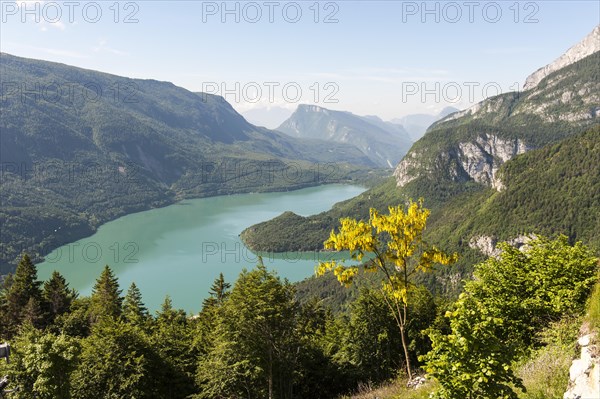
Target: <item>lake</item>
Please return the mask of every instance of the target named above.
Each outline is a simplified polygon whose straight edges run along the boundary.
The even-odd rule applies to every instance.
[[[228,282],[233,283],[244,268],[250,269],[257,264],[257,256],[244,246],[239,237],[242,230],[256,223],[270,219],[288,210],[304,216],[315,214],[329,209],[337,202],[354,197],[364,191],[364,187],[349,185],[326,185],[287,192],[230,195],[183,201],[170,206],[128,215],[102,225],[94,235],[59,248],[49,254],[44,262],[38,265],[38,275],[41,280],[45,280],[57,269],[81,295],[89,295],[97,278],[106,264],[112,268],[118,278],[124,295],[132,281],[140,288],[146,305],[151,310],[157,310],[167,294],[172,298],[174,306],[196,314],[201,308],[201,304],[214,280],[222,272]],[[291,281],[298,281],[311,276],[318,261],[319,253],[288,253],[283,255],[262,257],[264,264],[271,270],[276,270],[278,275]]]

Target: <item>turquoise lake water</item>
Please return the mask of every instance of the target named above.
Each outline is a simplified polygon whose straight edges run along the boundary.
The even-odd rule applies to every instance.
[[[227,281],[233,283],[242,270],[254,267],[258,258],[243,245],[238,236],[246,228],[256,223],[270,219],[288,210],[304,216],[318,213],[330,209],[334,203],[353,197],[364,191],[363,187],[348,185],[327,185],[288,192],[232,195],[189,200],[166,207],[128,215],[101,226],[94,235],[59,248],[48,255],[45,262],[38,265],[39,278],[45,280],[57,269],[81,295],[89,295],[96,279],[106,263],[114,270],[124,294],[132,281],[141,289],[146,306],[152,310],[157,310],[167,294],[171,296],[174,306],[195,314],[200,310],[202,301],[206,296],[213,281],[222,271]],[[264,264],[270,269],[277,271],[278,275],[291,281],[299,281],[313,274],[319,257],[318,253],[289,253],[263,257]],[[332,256],[325,253],[320,256]]]

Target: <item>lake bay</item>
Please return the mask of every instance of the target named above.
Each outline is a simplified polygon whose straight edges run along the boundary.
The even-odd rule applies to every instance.
[[[303,216],[315,214],[330,209],[334,203],[359,195],[365,188],[358,186],[337,184],[314,187],[288,192],[231,195],[188,200],[166,207],[128,215],[102,225],[94,235],[59,248],[49,254],[44,262],[38,265],[38,275],[41,280],[45,280],[57,269],[81,295],[89,295],[96,280],[105,265],[109,265],[116,274],[124,295],[131,282],[135,282],[142,292],[145,304],[152,311],[157,310],[167,294],[172,298],[174,306],[196,314],[201,308],[201,304],[215,278],[222,272],[228,282],[233,283],[244,268],[249,269],[255,266],[258,260],[257,256],[244,246],[239,237],[242,230],[256,223],[270,219],[288,210]],[[271,270],[276,270],[278,275],[291,281],[299,281],[313,274],[320,254],[289,253],[280,255],[263,257],[264,264]]]

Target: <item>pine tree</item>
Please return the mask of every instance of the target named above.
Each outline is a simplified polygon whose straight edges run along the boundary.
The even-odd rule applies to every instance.
[[[223,273],[220,273],[218,278],[215,279],[209,291],[209,297],[203,301],[203,308],[208,308],[212,306],[218,306],[222,305],[227,298],[229,294],[229,289],[231,288],[231,284],[226,282],[224,278]]]
[[[121,316],[122,312],[122,302],[121,291],[119,288],[118,280],[108,265],[107,265],[94,285],[91,297],[91,306],[90,310],[92,322],[97,322],[101,317],[117,318]]]
[[[256,269],[249,272],[245,271],[239,277],[228,299],[220,309],[213,341],[209,354],[203,357],[199,364],[197,378],[198,384],[202,386],[202,397],[235,397],[290,398],[299,347],[296,329],[299,310],[293,287],[287,281],[283,282],[259,263]]]
[[[48,316],[48,322],[51,323],[56,319],[56,317],[69,311],[73,300],[77,297],[77,293],[73,290],[69,289],[68,284],[63,276],[59,272],[54,271],[50,279],[44,283],[43,290],[43,298]]]
[[[15,334],[18,327],[24,319],[26,307],[32,298],[34,301],[31,306],[37,304],[39,306],[42,301],[42,295],[40,287],[41,283],[37,279],[37,270],[27,254],[24,254],[16,269],[15,273],[9,280],[10,286],[6,287],[2,307],[2,311],[0,319],[0,324],[5,335],[10,338]]]
[[[123,308],[123,314],[125,318],[129,323],[140,326],[144,325],[148,321],[149,313],[142,300],[142,295],[139,289],[134,282],[132,282],[124,299]]]
[[[161,306],[161,310],[157,312],[157,322],[160,324],[167,324],[180,323],[184,322],[188,318],[183,310],[174,310],[171,297],[168,294]]]
[[[184,311],[174,309],[171,298],[167,295],[156,318],[151,338],[152,347],[162,360],[161,367],[155,374],[156,379],[160,382],[157,397],[180,398],[189,397],[196,389],[194,378],[198,353],[193,344],[194,340],[194,331],[191,327],[192,323]]]

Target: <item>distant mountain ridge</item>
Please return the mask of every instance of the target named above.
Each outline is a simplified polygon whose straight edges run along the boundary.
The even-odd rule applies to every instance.
[[[429,127],[435,122],[451,114],[459,111],[459,109],[454,107],[445,107],[443,110],[436,114],[411,114],[400,118],[396,118],[391,120],[392,123],[402,125],[409,134],[412,140],[416,141],[424,135],[428,127]]]
[[[318,138],[332,142],[352,144],[373,162],[381,167],[392,167],[399,161],[409,148],[412,143],[407,133],[402,126],[383,121],[376,117],[361,117],[348,112],[330,110],[316,105],[299,105],[297,109],[277,130],[294,137],[301,138]]]

